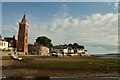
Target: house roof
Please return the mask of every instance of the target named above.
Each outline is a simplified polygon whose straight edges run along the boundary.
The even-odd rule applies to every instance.
[[[10,37],[5,37],[5,39],[4,37],[5,41],[9,42],[14,39]]]
[[[53,46],[54,49],[67,49],[67,47],[65,46]]]
[[[11,37],[4,37],[4,40],[8,42],[13,41],[11,40],[16,40],[15,37],[15,36]]]

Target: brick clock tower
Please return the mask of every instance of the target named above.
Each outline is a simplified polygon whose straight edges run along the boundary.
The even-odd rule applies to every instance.
[[[17,52],[24,52],[24,54],[28,54],[28,24],[27,23],[25,13],[22,19],[20,23],[19,21],[19,26],[18,37],[17,48]]]

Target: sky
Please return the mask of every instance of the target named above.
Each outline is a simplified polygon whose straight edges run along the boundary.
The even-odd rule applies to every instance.
[[[0,1],[7,2],[116,2],[120,1],[120,0],[2,0]]]
[[[21,20],[25,12],[28,24],[29,24],[29,43],[34,43],[36,38],[40,36],[45,36],[49,37],[54,45],[65,44],[73,43],[77,43],[81,45],[84,45],[87,50],[92,54],[96,54],[101,53],[101,54],[106,53],[112,53],[117,52],[118,40],[118,10],[117,12],[118,7],[118,3],[114,2],[3,2],[2,5],[2,35],[6,37],[7,36],[11,36],[15,35],[17,40],[18,28],[19,28],[18,24]]]
[[[1,17],[0,22],[0,35],[2,32],[2,3],[0,1],[0,19]]]

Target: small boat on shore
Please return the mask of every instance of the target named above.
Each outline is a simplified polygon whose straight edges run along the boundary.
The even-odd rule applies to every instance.
[[[23,59],[21,58],[16,54],[12,53],[11,55],[12,59],[21,61]]]

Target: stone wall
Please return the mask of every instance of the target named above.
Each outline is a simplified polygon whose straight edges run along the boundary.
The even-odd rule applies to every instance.
[[[29,46],[29,50],[28,48],[30,54],[34,54],[43,55],[47,53],[49,53],[49,48],[41,45],[35,45],[33,46]]]

